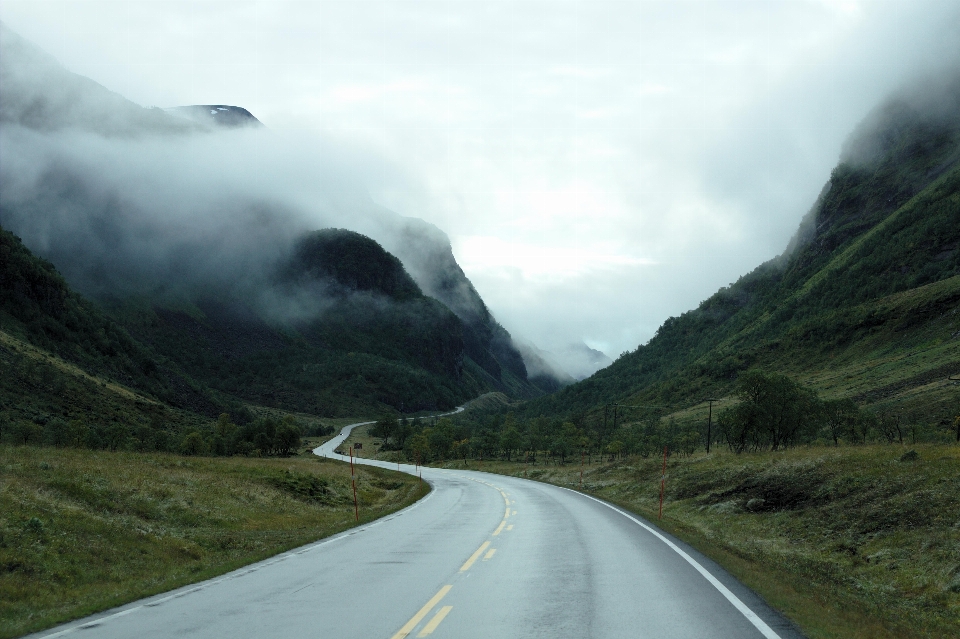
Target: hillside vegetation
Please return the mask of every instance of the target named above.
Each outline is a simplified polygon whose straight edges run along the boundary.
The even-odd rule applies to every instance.
[[[786,252],[714,294],[694,310],[666,321],[651,340],[586,380],[529,403],[517,411],[518,417],[559,416],[593,431],[616,411],[621,422],[643,420],[656,410],[694,428],[703,442],[707,413],[706,398],[732,398],[738,376],[751,369],[785,374],[829,399],[848,398],[876,412],[895,412],[908,422],[922,426],[923,437],[936,440],[947,436],[960,409],[957,388],[947,377],[960,374],[960,122],[960,82],[955,82],[937,98],[953,106],[934,111],[899,98],[881,107],[850,139],[844,156]]]
[[[515,398],[532,398],[557,387],[559,381],[543,374],[532,380],[509,334],[494,318],[456,262],[446,234],[430,224],[377,207],[358,188],[338,183],[330,199],[321,187],[308,198],[278,196],[262,184],[249,191],[244,176],[256,165],[251,150],[277,143],[261,126],[231,127],[231,123],[258,121],[242,107],[216,105],[195,122],[179,115],[201,114],[201,105],[172,110],[146,109],[67,69],[43,51],[0,24],[0,120],[4,135],[4,189],[0,190],[0,218],[3,222],[4,295],[0,300],[0,329],[85,369],[171,406],[214,418],[227,411],[239,422],[247,420],[242,402],[330,417],[377,412],[389,407],[410,412],[451,408],[485,392],[504,392]],[[239,156],[220,182],[202,184],[178,171],[207,154],[221,154],[226,149]],[[314,228],[346,220],[356,229]],[[78,152],[81,139],[99,152]],[[321,170],[318,185],[335,178]],[[122,177],[131,169],[137,179]]]
[[[410,411],[453,407],[486,389],[484,382],[463,374],[462,322],[442,304],[423,295],[396,258],[367,237],[347,231],[328,229],[303,236],[276,275],[276,302],[272,308],[259,308],[255,300],[223,295],[180,297],[179,304],[162,298],[141,297],[117,301],[108,308],[134,337],[177,363],[194,378],[217,391],[255,403],[324,416],[354,415],[388,406],[406,406]]]
[[[71,290],[52,264],[32,254],[12,233],[0,227],[0,331],[12,338],[25,341],[53,356],[70,363],[94,376],[102,376],[141,391],[150,397],[174,406],[212,417],[222,410],[238,410],[238,404],[213,397],[196,383],[162,358],[135,341],[119,324],[104,313],[98,306]],[[11,366],[15,357],[8,338],[3,346],[4,364]],[[35,368],[35,357],[22,362]]]

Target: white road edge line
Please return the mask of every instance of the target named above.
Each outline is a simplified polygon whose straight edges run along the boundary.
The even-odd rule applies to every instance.
[[[78,630],[99,625],[108,620],[126,615],[144,607],[154,607],[172,599],[187,595],[210,586],[216,585],[228,579],[233,579],[286,559],[315,550],[321,547],[378,525],[412,510],[434,495],[434,490],[409,506],[386,517],[382,517],[357,527],[346,530],[334,536],[306,546],[296,550],[287,551],[271,560],[262,560],[246,570],[238,569],[219,578],[192,589],[155,600],[80,624],[68,627],[49,635],[41,635],[43,639],[51,639],[72,633]],[[342,434],[343,429],[366,425],[376,423],[375,421],[368,421],[344,426],[341,431],[334,439]],[[312,450],[317,457],[325,456],[317,453],[323,445]],[[462,411],[463,407],[458,407],[457,410],[440,416],[458,413]],[[343,441],[349,436],[349,431],[344,438],[337,445]]]
[[[675,544],[656,530],[619,508],[604,501],[587,494],[561,486],[556,486],[562,489],[592,500],[620,514],[643,528],[655,536],[678,554],[701,574],[712,585],[768,639],[783,639],[772,629],[754,612],[698,562]],[[491,483],[461,475],[456,476],[497,488]]]
[[[772,629],[754,612],[698,562],[666,537],[657,531],[626,512],[604,501],[583,493],[567,488],[560,487],[564,489],[592,500],[615,511],[643,528],[655,536],[678,554],[693,567],[710,583],[768,639],[783,639]]]
[[[108,620],[127,615],[145,607],[154,607],[173,599],[187,595],[230,579],[242,577],[259,569],[277,562],[279,559],[264,564],[257,565],[269,560],[262,560],[244,570],[240,568],[219,578],[194,588],[144,603],[128,609],[89,621],[68,627],[48,635],[37,635],[42,639],[53,639],[81,630],[100,625]],[[436,493],[432,491],[421,499],[409,506],[386,517],[382,517],[357,527],[345,530],[332,537],[327,538],[301,548],[284,553],[284,559],[297,555],[312,551],[378,525],[388,520],[407,513],[426,501]]]

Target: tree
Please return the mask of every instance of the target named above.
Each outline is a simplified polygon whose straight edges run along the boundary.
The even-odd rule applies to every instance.
[[[545,417],[541,416],[531,421],[529,427],[529,445],[534,454],[534,462],[536,458],[536,452],[544,450],[547,446],[549,434],[549,420]]]
[[[215,434],[225,439],[232,437],[237,428],[235,424],[231,422],[230,415],[226,413],[221,413],[218,418],[215,428]]]
[[[201,434],[194,429],[185,436],[181,443],[180,450],[181,454],[190,456],[197,455],[204,455],[207,451],[207,445]]]
[[[610,456],[610,461],[612,461],[618,457],[622,452],[624,448],[624,443],[617,439],[615,439],[606,445],[606,451]]]
[[[738,453],[747,449],[758,450],[765,448],[775,450],[811,439],[817,427],[819,414],[816,394],[783,375],[768,375],[755,370],[741,375],[737,382],[736,393],[740,401],[737,405],[722,411],[718,417],[718,429],[732,451]]]
[[[422,432],[414,434],[407,438],[405,450],[405,454],[410,458],[422,464],[430,461],[430,444],[428,440],[427,432],[432,429],[426,427]]]
[[[565,463],[566,457],[570,455],[580,438],[581,432],[572,422],[563,422],[555,433],[551,447],[551,454],[556,457],[559,457],[561,464]]]
[[[876,424],[882,436],[890,443],[897,441],[902,445],[903,443],[902,417],[900,413],[884,412],[878,415]]]
[[[396,438],[399,424],[396,415],[389,413],[385,413],[369,430],[370,435],[384,440],[384,445],[392,438]],[[395,442],[399,446],[400,442]]]
[[[434,458],[444,459],[450,456],[453,443],[455,440],[453,425],[450,419],[440,418],[433,428],[425,429],[424,433],[427,437],[431,452]]]
[[[115,451],[124,447],[129,436],[129,431],[125,425],[115,423],[110,425],[106,432],[105,444],[110,450]]]
[[[466,438],[454,442],[452,448],[452,453],[455,458],[460,458],[466,463],[467,458],[469,455],[471,446],[470,443],[470,439]]]
[[[822,414],[835,445],[839,446],[839,439],[848,435],[855,439],[856,435],[857,421],[860,416],[860,410],[850,398],[831,400],[824,401],[821,406]]]
[[[523,439],[522,435],[515,425],[511,423],[501,434],[500,439],[500,445],[506,455],[507,460],[510,461],[512,452],[520,449],[523,444]]]
[[[296,425],[285,421],[277,430],[274,438],[277,451],[281,456],[286,456],[299,447],[302,433]]]

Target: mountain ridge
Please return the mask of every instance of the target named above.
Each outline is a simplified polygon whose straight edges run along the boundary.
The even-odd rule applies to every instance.
[[[548,397],[532,401],[517,412],[524,415],[565,415],[593,421],[606,404],[663,404],[679,414],[700,405],[705,397],[722,397],[731,391],[738,374],[755,367],[790,373],[830,396],[853,396],[880,410],[902,409],[916,418],[944,425],[953,418],[945,374],[933,389],[920,390],[945,371],[960,366],[960,344],[950,323],[957,313],[960,254],[960,78],[947,79],[937,99],[918,106],[899,95],[881,105],[852,133],[836,168],[783,254],[761,265],[681,316],[667,319],[652,339],[587,379]],[[877,389],[859,388],[842,382],[843,364],[875,381]],[[904,362],[905,372],[900,376],[888,374],[889,362]],[[916,349],[929,354],[929,361],[906,363]],[[880,391],[884,388],[900,388],[896,396]]]
[[[497,391],[528,399],[546,391],[528,378],[526,367],[508,332],[498,324],[456,262],[446,235],[431,224],[347,199],[341,216],[355,219],[356,242],[311,277],[303,268],[282,274],[283,265],[306,267],[305,242],[331,236],[331,231],[312,231],[303,214],[273,200],[215,192],[217,211],[197,210],[199,216],[163,218],[167,211],[140,197],[121,180],[99,183],[101,170],[84,155],[67,150],[70,135],[81,132],[122,159],[147,137],[154,140],[185,139],[202,132],[199,144],[225,141],[232,131],[215,132],[216,124],[227,112],[255,118],[243,108],[211,105],[213,125],[196,125],[180,115],[204,115],[205,104],[179,109],[179,115],[140,107],[88,79],[66,70],[51,57],[3,27],[1,121],[8,148],[30,151],[38,144],[47,148],[38,156],[41,170],[23,165],[12,150],[3,161],[4,192],[0,202],[0,224],[22,236],[24,243],[53,261],[71,284],[96,300],[132,335],[219,393],[233,395],[252,382],[235,366],[254,357],[277,379],[299,379],[285,392],[257,382],[252,397],[270,405],[294,396],[300,408],[339,412],[336,397],[350,397],[349,406],[447,408],[483,392]],[[299,374],[276,358],[300,347],[327,362],[316,379],[339,380],[349,392],[330,387],[321,402],[306,402],[302,385],[318,390],[315,383],[301,378],[318,363],[302,360],[306,351],[297,355]],[[334,268],[348,258],[374,262],[342,272]],[[196,143],[162,147],[161,162]],[[360,383],[366,369],[373,376]]]

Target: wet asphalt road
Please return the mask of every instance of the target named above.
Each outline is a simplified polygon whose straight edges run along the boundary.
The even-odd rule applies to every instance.
[[[101,638],[326,638],[401,639],[405,637],[458,638],[565,637],[687,639],[795,639],[803,636],[786,620],[710,560],[642,520],[583,494],[531,481],[476,472],[422,468],[422,475],[435,489],[414,506],[380,520],[209,581],[124,606],[35,635]],[[314,452],[330,457],[349,429]],[[396,464],[361,461],[391,468]]]

